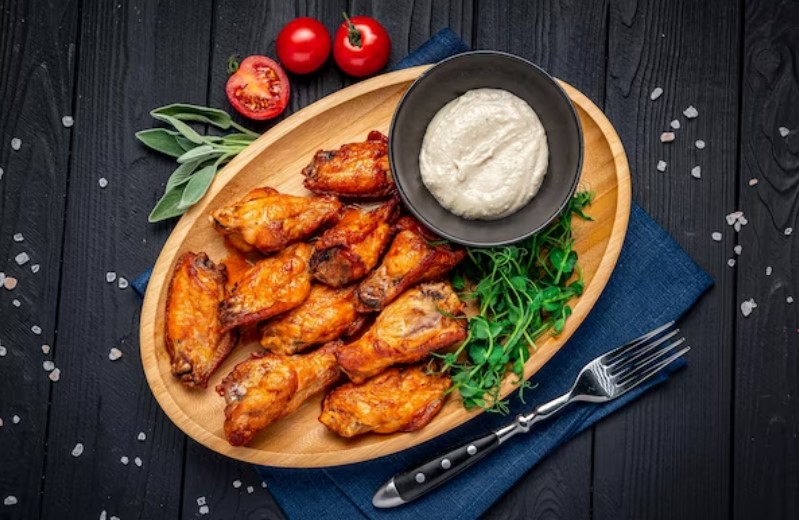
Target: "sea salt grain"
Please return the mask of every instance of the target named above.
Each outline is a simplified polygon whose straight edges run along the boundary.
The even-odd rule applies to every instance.
[[[114,361],[115,361],[122,357],[122,353],[118,348],[114,347],[110,349],[108,356],[109,360]]]
[[[681,126],[679,121],[675,119],[670,122],[671,129],[672,128],[676,130],[676,129],[680,129],[680,125]]]
[[[701,178],[701,167],[699,166],[694,166],[691,171],[691,175],[692,177],[697,179]]]
[[[719,242],[722,240],[722,234],[719,232],[713,232],[711,235],[712,240]]]
[[[743,217],[743,212],[741,211],[735,211],[725,216],[726,223],[731,226],[733,225]]]
[[[787,128],[783,126],[782,126],[778,128],[778,132],[779,131],[781,137],[786,137],[790,134],[790,130]]]
[[[267,483],[264,481],[261,482],[261,487],[263,488],[267,488]]]
[[[734,253],[737,255],[741,255],[742,251],[742,245],[736,245],[734,248]]]
[[[234,480],[232,484],[234,488],[238,489],[239,488],[242,486],[242,482],[239,480]]]
[[[30,268],[32,273],[34,274],[38,273],[40,269],[40,265],[38,264],[32,264]]]
[[[134,462],[136,466],[141,467],[142,467],[142,459],[139,457],[135,457]]]
[[[696,148],[700,150],[704,149],[706,145],[705,141],[701,140],[697,140],[695,143]]]
[[[16,233],[12,236],[14,242],[22,242],[24,239],[24,237],[22,233]]]
[[[656,167],[658,171],[663,172],[665,171],[667,167],[667,163],[664,161],[662,160],[658,161],[658,162]]]
[[[4,286],[6,290],[12,290],[17,287],[18,282],[17,278],[12,277],[8,276],[4,278],[3,285]]]
[[[111,271],[106,273],[105,278],[108,283],[112,283],[116,280],[117,276],[115,272]]]
[[[663,89],[660,87],[656,87],[651,93],[649,98],[653,101],[658,99],[663,93]]]
[[[3,168],[0,168],[0,179],[1,181],[4,173],[4,172]]]
[[[14,415],[12,418],[12,423],[15,424],[19,424],[21,420],[21,419],[18,415]]]
[[[757,306],[755,301],[753,298],[748,300],[743,301],[740,306],[742,315],[747,318],[751,313]]]
[[[686,118],[691,119],[696,118],[698,115],[698,110],[690,104],[683,112]]]
[[[787,227],[786,229],[785,227],[784,234],[785,236],[789,236],[791,235],[793,230],[791,227]]]
[[[729,267],[734,267],[735,263],[736,263],[735,259],[731,258],[729,259],[728,259],[727,263]]]
[[[55,365],[53,361],[49,360],[45,360],[42,364],[43,368],[45,371],[50,372],[54,370],[55,369]]]
[[[788,296],[786,299],[786,301],[788,304],[792,304],[794,302],[794,298],[792,296]]]
[[[56,368],[48,375],[49,379],[53,382],[58,382],[60,379],[60,369]]]
[[[30,258],[27,252],[22,252],[15,256],[15,262],[19,265],[21,266],[28,262]]]
[[[199,514],[204,515],[205,515],[209,514],[210,510],[208,506],[206,505],[204,505],[199,508]]]
[[[22,143],[21,139],[17,138],[12,138],[10,143],[11,147],[14,151],[16,151],[20,150]]]
[[[38,325],[35,325],[31,326],[31,332],[36,335],[40,335],[42,333],[42,329]]]
[[[21,307],[21,301],[17,299],[13,299],[12,302],[12,304],[13,306],[18,308]]]
[[[129,287],[129,283],[127,279],[123,277],[119,277],[118,282],[118,288],[121,289],[125,289]]]
[[[246,489],[248,494],[252,494],[254,491],[254,487],[252,486],[248,486]]]
[[[77,443],[73,449],[71,453],[72,456],[77,458],[78,457],[82,455],[84,450],[84,447],[82,443]]]
[[[675,140],[675,134],[672,132],[663,132],[660,137],[661,142],[665,143],[667,142],[671,142]]]
[[[10,495],[4,498],[4,506],[10,506],[15,505],[19,502],[15,496]]]
[[[44,355],[49,354],[50,350],[50,346],[46,344],[45,344],[41,346],[41,349]]]
[[[99,517],[99,520],[106,520],[107,516],[107,512],[104,510],[102,510]]]
[[[754,178],[753,178],[748,181],[748,185],[752,187],[758,184],[758,179]]]
[[[138,437],[137,435],[137,440],[142,442],[146,440],[146,434],[143,432],[139,432]]]
[[[200,496],[202,497],[198,497],[196,500],[198,506],[202,506],[206,504],[206,497],[204,496]]]
[[[108,185],[108,181],[106,178],[102,177],[101,178],[97,180],[100,187],[101,188],[106,188]]]
[[[767,276],[771,276],[773,271],[771,266],[767,266],[765,270],[766,277]]]
[[[120,518],[116,516],[112,515],[113,516],[110,516],[109,520],[120,520]]]
[[[67,115],[62,117],[62,124],[65,128],[69,128],[73,126],[74,122],[74,121],[73,117]]]
[[[129,459],[127,456],[123,456],[120,458],[120,462],[124,465],[128,465],[129,463]]]
[[[5,357],[7,354],[7,348],[4,346],[0,345],[0,357]]]

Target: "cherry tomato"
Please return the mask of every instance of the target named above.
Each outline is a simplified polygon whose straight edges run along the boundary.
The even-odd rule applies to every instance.
[[[231,75],[226,84],[226,92],[229,102],[238,112],[246,117],[257,120],[264,120],[273,118],[283,112],[287,105],[290,92],[290,84],[285,72],[275,61],[267,57],[255,55],[246,58],[240,63],[238,70]]]
[[[389,35],[383,26],[373,18],[362,16],[348,18],[345,13],[345,20],[339,27],[335,35],[333,52],[335,61],[344,72],[353,76],[360,77],[373,74],[383,68],[389,59],[391,47]]]
[[[278,35],[276,42],[276,51],[278,58],[285,68],[294,73],[305,74],[312,72],[320,67],[327,59],[331,50],[331,41],[329,32],[323,24],[315,19],[307,17],[301,17],[293,20],[284,26]]]

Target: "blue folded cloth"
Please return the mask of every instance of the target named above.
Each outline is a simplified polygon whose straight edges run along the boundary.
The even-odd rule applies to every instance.
[[[529,434],[517,437],[480,463],[444,486],[409,504],[392,510],[378,510],[372,506],[371,499],[378,486],[393,475],[467,440],[504,424],[515,414],[525,411],[566,391],[580,369],[591,359],[667,321],[679,319],[712,284],[712,280],[691,259],[641,208],[633,204],[627,235],[616,267],[606,288],[589,316],[572,338],[532,379],[536,387],[526,393],[528,404],[522,404],[515,396],[511,401],[511,416],[483,414],[462,426],[422,445],[393,455],[362,463],[326,469],[293,470],[261,466],[256,468],[289,518],[327,518],[346,519],[369,518],[404,519],[435,518],[439,520],[475,518],[481,514],[522,476],[556,448],[607,415],[620,408],[654,386],[665,381],[673,371],[684,365],[684,361],[672,364],[669,370],[621,398],[604,405],[572,405],[554,419],[536,426]],[[435,62],[469,49],[451,30],[445,28],[396,66],[400,68]],[[139,294],[143,294],[150,274],[147,270],[130,283]]]

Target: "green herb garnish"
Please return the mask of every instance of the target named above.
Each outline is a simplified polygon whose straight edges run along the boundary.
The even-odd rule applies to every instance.
[[[571,298],[582,294],[584,287],[576,253],[573,249],[572,216],[592,220],[582,211],[591,201],[591,193],[581,192],[573,197],[558,219],[544,230],[519,244],[492,248],[469,248],[466,259],[452,275],[451,283],[465,301],[472,300],[478,302],[478,314],[469,319],[467,339],[453,352],[439,355],[443,360],[442,370],[450,371],[453,383],[451,390],[458,389],[467,409],[478,407],[502,413],[508,412],[507,401],[499,399],[500,384],[509,370],[516,375],[521,398],[529,383],[523,379],[524,364],[535,349],[535,340],[550,330],[556,335],[563,331],[567,319],[572,311],[568,303]]]
[[[150,222],[162,221],[182,214],[205,195],[219,168],[238,154],[260,135],[234,122],[230,115],[218,109],[186,104],[172,104],[150,111],[151,116],[170,125],[173,129],[163,128],[155,128],[139,131],[135,135],[144,144],[152,149],[175,158],[178,164],[166,183],[165,192],[151,212],[148,218]],[[222,130],[235,130],[234,132],[221,136],[199,134],[188,122],[210,124]]]

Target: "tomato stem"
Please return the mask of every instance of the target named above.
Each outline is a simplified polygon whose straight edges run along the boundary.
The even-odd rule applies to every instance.
[[[234,54],[229,57],[227,63],[227,71],[229,75],[235,74],[238,70],[240,66],[240,58],[238,54]]]
[[[348,38],[351,44],[359,49],[362,45],[362,37],[360,32],[351,21],[346,12],[343,10],[342,14],[348,26]]]

